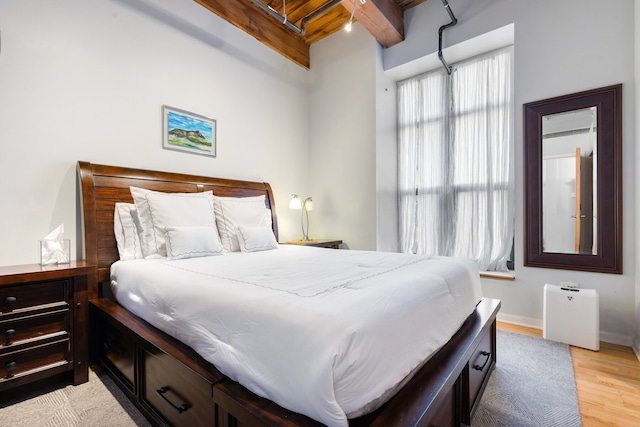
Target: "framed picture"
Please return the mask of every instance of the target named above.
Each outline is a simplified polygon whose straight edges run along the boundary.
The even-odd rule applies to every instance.
[[[163,105],[163,148],[208,156],[216,157],[216,120],[175,108]]]

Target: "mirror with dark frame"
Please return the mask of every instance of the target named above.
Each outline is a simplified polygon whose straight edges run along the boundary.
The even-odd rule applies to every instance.
[[[524,262],[525,266],[622,274],[622,173],[621,169],[622,85],[620,84],[524,104],[523,108],[524,150],[524,192],[525,211]]]

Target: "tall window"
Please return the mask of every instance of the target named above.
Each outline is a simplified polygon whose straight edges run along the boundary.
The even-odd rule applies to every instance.
[[[505,48],[454,65],[450,76],[443,68],[398,83],[399,175],[399,207],[401,248],[403,252],[466,257],[476,261],[481,270],[507,270],[506,263],[510,256],[514,233],[512,48]]]

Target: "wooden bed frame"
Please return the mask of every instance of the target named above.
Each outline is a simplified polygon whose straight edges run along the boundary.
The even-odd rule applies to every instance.
[[[81,191],[83,232],[86,261],[97,266],[96,278],[89,281],[91,361],[107,371],[129,398],[154,425],[267,426],[316,426],[321,424],[302,415],[294,413],[252,393],[237,383],[227,378],[187,346],[133,315],[117,304],[109,293],[110,265],[119,258],[113,230],[114,206],[116,202],[133,202],[129,188],[133,186],[168,192],[198,192],[212,190],[215,195],[238,197],[265,195],[267,208],[271,208],[274,233],[278,236],[274,197],[269,184],[93,164],[81,161],[77,163]],[[455,426],[469,424],[496,361],[495,320],[501,301],[484,298],[449,343],[433,356],[397,394],[375,412],[350,421],[350,426]]]

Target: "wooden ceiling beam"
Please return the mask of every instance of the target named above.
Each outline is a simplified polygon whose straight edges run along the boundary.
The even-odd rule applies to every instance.
[[[291,30],[259,7],[251,0],[193,0],[207,9],[304,68],[310,69],[309,45],[339,30],[349,18],[355,1],[356,7],[354,18],[362,25],[385,47],[390,47],[404,40],[404,23],[403,10],[421,3],[427,0],[368,0],[363,4],[358,0],[341,0],[341,7],[333,8],[320,17],[309,22],[306,34],[302,35]],[[289,21],[299,26],[302,18],[307,16],[324,3],[292,0],[291,7],[287,10]],[[281,1],[263,0],[264,4],[272,5],[278,14],[282,8]]]
[[[367,0],[364,5],[358,0],[342,0],[342,4],[348,11],[352,10],[354,2],[356,2],[356,10],[354,16],[360,24],[364,26],[383,46],[387,48],[396,44],[404,40],[404,26],[403,11],[398,3],[394,0]]]
[[[310,69],[309,45],[303,39],[254,5],[251,0],[194,0],[199,4],[232,24],[306,69]]]

